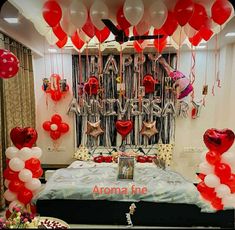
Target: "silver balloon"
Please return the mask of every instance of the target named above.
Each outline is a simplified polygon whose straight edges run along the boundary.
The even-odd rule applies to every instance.
[[[73,98],[70,103],[69,106],[67,113],[67,114],[72,113],[76,113],[78,116],[81,112],[77,102],[76,98]]]
[[[130,103],[131,107],[131,115],[132,115],[136,116],[141,115],[141,111],[139,111],[139,105],[140,101],[137,99],[131,99]]]
[[[185,117],[185,119],[188,115],[189,106],[188,103],[187,103],[184,101],[180,101],[179,103],[179,107],[177,112],[177,116]]]
[[[176,114],[175,107],[173,103],[171,102],[167,102],[164,107],[162,114],[163,117],[167,116],[167,114],[172,114],[174,117]]]
[[[112,71],[114,72],[114,74],[118,74],[118,70],[117,63],[113,55],[109,55],[109,56],[105,64],[104,70],[102,71],[106,74],[109,74],[111,70]]]
[[[146,59],[145,55],[141,55],[137,54],[134,56],[134,70],[135,72],[139,72],[140,70],[139,66],[144,64],[146,60]]]
[[[90,67],[90,72],[91,74],[95,74],[97,72],[98,68],[98,57],[96,56],[91,56],[90,64],[89,69]],[[97,58],[97,62],[96,60]]]
[[[151,110],[150,114],[152,114],[154,116],[161,117],[162,113],[162,109],[157,103],[154,99],[151,103]]]
[[[147,114],[149,115],[150,113],[150,107],[151,103],[149,99],[144,99],[146,98],[142,99],[142,113]]]
[[[132,64],[133,60],[133,57],[132,59],[131,55],[123,55],[123,65],[125,66],[129,66]]]
[[[119,115],[124,116],[127,112],[130,105],[130,99],[127,99],[125,103],[124,107],[122,107],[122,102],[121,104],[120,100],[116,99],[118,100],[116,100],[118,109],[118,114],[121,114]]]

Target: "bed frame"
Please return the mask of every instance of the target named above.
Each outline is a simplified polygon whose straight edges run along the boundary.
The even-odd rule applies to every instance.
[[[180,227],[211,227],[234,228],[234,210],[219,211],[214,213],[204,213],[200,211],[200,208],[195,205],[185,204],[162,203],[146,202],[141,201],[139,202],[135,202],[136,208],[134,215],[131,218],[134,226],[157,226]],[[37,211],[42,216],[47,216],[59,218],[70,224],[119,225],[127,225],[127,222],[125,213],[129,212],[129,208],[132,202],[123,202],[103,200],[37,200]]]

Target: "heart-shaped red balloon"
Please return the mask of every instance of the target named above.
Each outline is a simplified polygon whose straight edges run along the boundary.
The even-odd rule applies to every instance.
[[[36,130],[30,127],[23,128],[17,127],[16,127],[12,129],[10,133],[10,137],[14,145],[19,149],[24,148],[22,147],[27,147],[31,148],[35,143],[37,139],[37,135],[38,137]]]
[[[153,76],[149,74],[147,74],[144,76],[143,83],[143,84],[145,88],[145,92],[146,94],[153,93],[155,90],[155,85],[157,82],[158,81],[154,80]]]
[[[232,145],[234,141],[235,137],[234,133],[232,130],[228,129],[221,130],[213,129],[208,129],[204,134],[203,138],[205,144],[209,150],[222,154],[228,150]]]
[[[102,43],[108,38],[110,34],[110,31],[106,26],[101,30],[96,29],[95,32],[96,30],[95,34],[100,43]]]
[[[123,140],[124,140],[126,136],[130,133],[133,127],[133,124],[131,120],[127,120],[125,121],[121,120],[117,120],[116,122],[116,126],[117,132],[121,135]]]

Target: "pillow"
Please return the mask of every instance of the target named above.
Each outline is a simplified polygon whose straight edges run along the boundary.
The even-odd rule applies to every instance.
[[[90,161],[91,159],[91,157],[88,150],[85,146],[81,145],[80,145],[76,152],[74,154],[73,158],[78,159],[76,160],[86,161]]]
[[[157,154],[159,159],[160,159],[164,161],[166,166],[170,166],[171,164],[172,156],[173,152],[174,144],[158,144],[157,150],[158,152]]]

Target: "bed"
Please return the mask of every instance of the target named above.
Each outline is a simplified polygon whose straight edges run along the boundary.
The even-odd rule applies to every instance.
[[[137,208],[132,217],[132,221],[134,225],[149,226],[196,226],[229,227],[234,227],[234,210],[227,210],[215,212],[208,203],[204,202],[193,183],[186,180],[179,174],[168,169],[164,170],[151,163],[135,163],[134,180],[117,180],[118,163],[99,163],[79,161],[74,161],[68,168],[58,169],[50,178],[42,189],[33,200],[40,215],[56,217],[62,219],[71,224],[106,224],[127,225],[126,215],[129,211],[129,207],[134,202]]]

